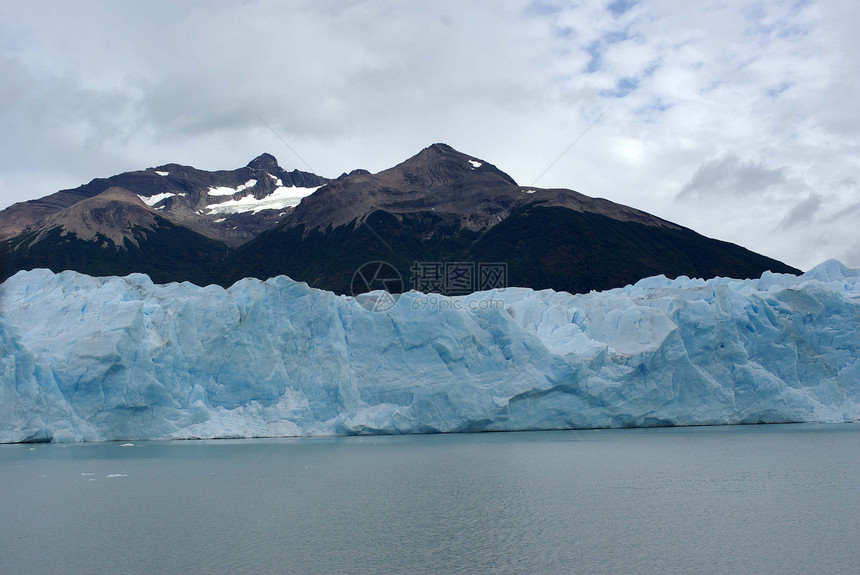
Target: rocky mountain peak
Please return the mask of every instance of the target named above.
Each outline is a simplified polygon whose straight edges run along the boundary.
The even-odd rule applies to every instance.
[[[436,143],[424,149],[419,153],[391,169],[400,173],[406,180],[423,186],[432,187],[445,186],[464,179],[474,180],[476,176],[488,183],[493,180],[513,186],[518,185],[511,177],[497,168],[493,165],[474,157],[460,152],[445,143]]]
[[[381,210],[393,214],[403,214],[432,212],[448,214],[465,227],[477,229],[492,226],[509,213],[510,206],[526,197],[519,193],[517,184],[512,178],[488,162],[460,152],[445,144],[437,142],[396,166],[372,175],[363,170],[350,173],[330,182],[311,197],[306,198],[284,222],[286,227],[303,226],[307,230],[336,227],[353,222],[363,222],[372,213]]]
[[[263,153],[247,164],[247,167],[256,170],[265,171],[270,173],[281,169],[276,158],[272,155],[267,153]]]

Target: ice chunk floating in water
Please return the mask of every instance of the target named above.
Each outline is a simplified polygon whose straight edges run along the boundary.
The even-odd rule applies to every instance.
[[[0,442],[473,431],[806,421],[857,421],[860,417],[860,273],[830,260],[800,277],[767,273],[754,280],[649,278],[624,288],[582,295],[514,288],[428,302],[427,296],[407,292],[388,310],[373,313],[352,298],[318,290],[281,276],[264,282],[246,278],[228,289],[181,284],[155,285],[145,276],[95,278],[71,272],[21,271],[0,286]]]

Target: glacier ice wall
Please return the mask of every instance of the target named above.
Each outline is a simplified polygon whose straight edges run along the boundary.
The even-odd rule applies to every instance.
[[[72,272],[22,271],[0,286],[0,436],[2,442],[434,432],[860,420],[860,274],[831,259],[800,277],[768,273],[754,280],[649,278],[624,288],[583,295],[515,288],[451,298],[407,292],[387,311],[370,311],[355,299],[318,290],[281,276],[264,282],[247,278],[228,289],[181,284],[155,285],[145,276],[95,278]]]

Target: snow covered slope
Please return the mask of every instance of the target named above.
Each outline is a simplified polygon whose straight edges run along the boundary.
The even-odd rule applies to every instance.
[[[72,272],[22,271],[0,286],[0,442],[470,431],[807,421],[860,421],[860,274],[831,259],[801,277],[766,273],[757,280],[648,278],[625,288],[581,295],[515,288],[456,298],[407,293],[386,311],[370,311],[368,303],[318,290],[281,276],[268,281],[242,280],[229,289],[181,284],[153,285],[146,275],[97,279]]]

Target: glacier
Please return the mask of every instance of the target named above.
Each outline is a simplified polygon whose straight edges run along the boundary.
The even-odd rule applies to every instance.
[[[155,285],[144,275],[97,278],[72,272],[22,271],[0,285],[0,442],[122,440],[530,430],[794,422],[860,422],[860,273],[830,259],[802,276],[765,273],[761,278],[744,280],[651,277],[624,288],[581,294],[514,288],[450,297],[409,292],[392,299],[390,308],[377,312],[364,300],[315,289],[282,276],[265,281],[245,278],[227,289],[183,284]]]

